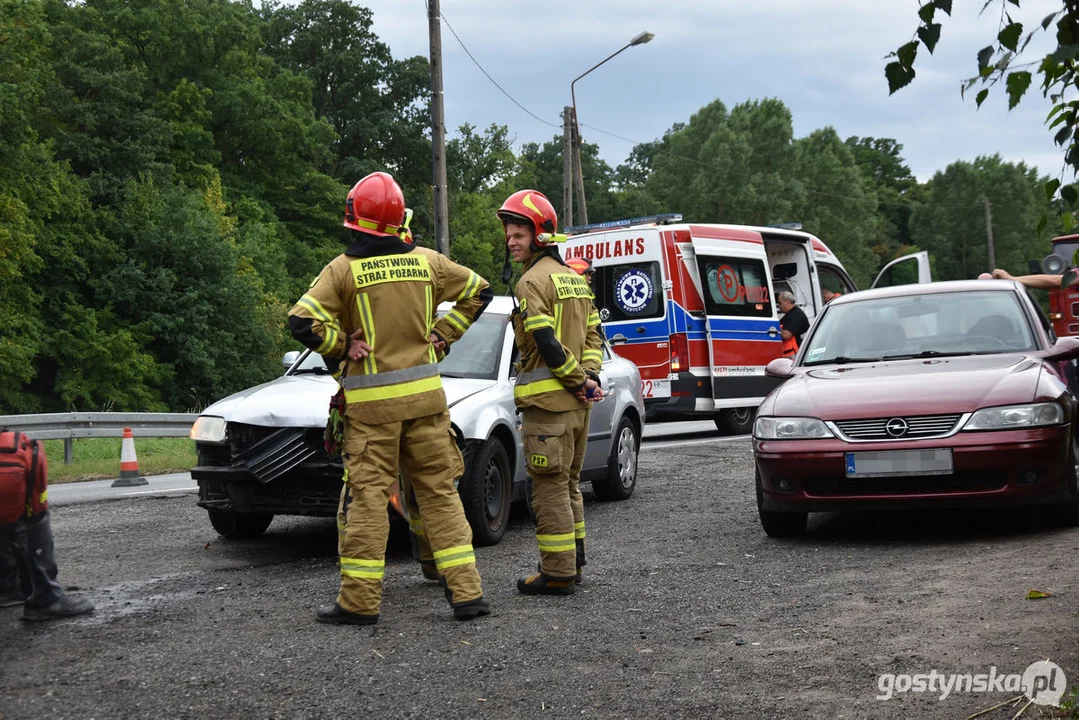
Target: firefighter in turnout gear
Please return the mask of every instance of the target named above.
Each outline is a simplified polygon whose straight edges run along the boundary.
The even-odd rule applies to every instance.
[[[349,498],[340,550],[341,585],[336,603],[318,608],[318,622],[365,625],[378,622],[389,525],[387,510],[390,492],[400,472],[410,478],[423,519],[423,527],[455,618],[466,619],[489,614],[491,608],[483,595],[468,525],[454,483],[465,468],[455,441],[437,363],[480,315],[493,296],[487,282],[477,274],[428,249],[405,242],[406,209],[401,189],[390,175],[378,171],[361,179],[347,196],[344,225],[354,231],[347,250],[329,263],[288,315],[293,337],[327,358],[344,360],[341,382],[345,392],[345,432],[343,450]],[[436,321],[437,306],[448,299],[456,302],[452,310]]]
[[[585,523],[579,481],[586,448],[591,403],[604,398],[598,375],[602,362],[600,319],[593,302],[593,294],[586,279],[564,263],[555,244],[566,239],[556,234],[558,217],[547,198],[536,190],[522,190],[510,196],[497,213],[505,228],[508,255],[523,265],[523,273],[515,288],[520,307],[512,320],[519,354],[518,375],[514,391],[515,402],[522,415],[522,430],[527,468],[533,484],[533,505],[536,517],[536,536],[540,554],[539,573],[518,579],[517,588],[523,595],[573,593],[584,562]]]

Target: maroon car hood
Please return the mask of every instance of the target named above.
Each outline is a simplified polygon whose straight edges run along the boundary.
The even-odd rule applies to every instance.
[[[810,416],[828,420],[879,417],[887,415],[914,415],[970,412],[986,406],[1031,402],[1036,394],[1042,361],[1018,355],[993,355],[921,360],[911,360],[801,368],[778,388],[767,414],[781,416]]]

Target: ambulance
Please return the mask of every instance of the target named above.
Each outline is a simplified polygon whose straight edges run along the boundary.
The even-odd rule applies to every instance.
[[[822,241],[795,224],[766,227],[681,222],[681,215],[669,214],[567,228],[564,258],[589,257],[595,270],[593,285],[605,333],[617,353],[638,365],[648,416],[711,417],[721,431],[740,434],[750,432],[756,407],[779,381],[765,376],[765,364],[783,353],[776,295],[791,292],[811,323],[823,307],[822,289],[844,294],[857,289],[841,262]],[[883,269],[873,287],[930,281],[928,255],[922,251],[893,261]]]

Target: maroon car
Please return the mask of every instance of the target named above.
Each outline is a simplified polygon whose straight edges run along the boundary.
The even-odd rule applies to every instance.
[[[805,532],[807,513],[844,510],[974,506],[1058,505],[1062,522],[1079,524],[1074,427],[1076,400],[1068,386],[1073,359],[1079,357],[1079,338],[1055,338],[1045,318],[1021,286],[1015,282],[975,280],[892,287],[844,295],[830,302],[807,335],[797,357],[773,360],[766,373],[786,380],[760,404],[753,434],[758,509],[763,528],[770,536],[792,536]]]

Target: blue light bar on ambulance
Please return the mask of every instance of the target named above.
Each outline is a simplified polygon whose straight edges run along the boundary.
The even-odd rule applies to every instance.
[[[566,235],[571,235],[600,230],[616,229],[647,224],[668,224],[681,222],[682,214],[663,214],[610,221],[578,226],[567,227],[564,231]]]
[[[766,227],[780,229],[793,230],[800,231],[804,228],[801,222],[789,222],[787,223],[783,223],[767,225]]]

